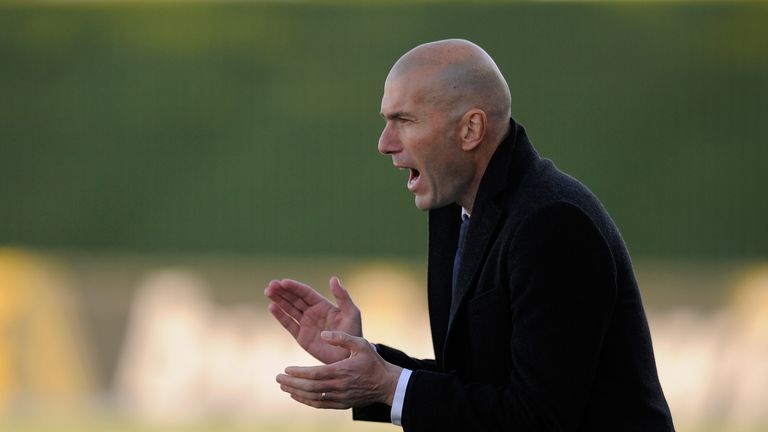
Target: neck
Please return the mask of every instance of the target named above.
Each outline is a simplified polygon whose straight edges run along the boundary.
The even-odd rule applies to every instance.
[[[490,161],[499,146],[506,138],[510,130],[510,125],[507,121],[504,127],[500,128],[500,132],[493,135],[493,139],[483,143],[478,147],[478,151],[475,163],[474,175],[467,192],[466,196],[462,196],[458,204],[462,206],[467,212],[471,214],[476,196],[481,182]]]

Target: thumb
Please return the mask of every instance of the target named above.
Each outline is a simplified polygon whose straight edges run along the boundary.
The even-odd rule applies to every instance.
[[[353,336],[341,331],[323,331],[320,336],[323,340],[332,345],[341,347],[347,349],[352,352],[359,352],[367,348],[370,348],[370,344],[363,338]]]
[[[332,295],[333,295],[339,308],[345,313],[350,313],[355,312],[356,308],[347,290],[342,286],[338,277],[335,276],[330,279],[329,283]]]

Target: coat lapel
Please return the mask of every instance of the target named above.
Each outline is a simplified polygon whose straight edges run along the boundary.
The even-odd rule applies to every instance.
[[[455,294],[452,298],[448,323],[449,331],[458,309],[470,290],[475,275],[484,261],[501,216],[501,211],[495,206],[488,206],[483,212],[470,219],[470,225],[459,270]]]

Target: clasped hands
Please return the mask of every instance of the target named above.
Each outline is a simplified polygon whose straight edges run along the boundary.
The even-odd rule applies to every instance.
[[[276,376],[281,389],[289,394],[295,401],[317,408],[344,409],[363,406],[378,402],[392,405],[392,400],[402,368],[385,361],[362,336],[361,313],[337,278],[333,276],[329,283],[332,295],[336,301],[336,306],[308,285],[289,279],[271,281],[265,289],[265,295],[270,299],[269,310],[278,321],[294,338],[303,349],[325,364],[311,367],[288,366],[284,373]]]

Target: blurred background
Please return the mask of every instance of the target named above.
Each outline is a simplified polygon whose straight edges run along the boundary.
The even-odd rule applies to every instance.
[[[404,176],[375,151],[382,122],[378,114],[384,78],[399,54],[422,42],[449,37],[468,38],[492,54],[511,85],[514,117],[525,126],[539,152],[582,181],[599,196],[620,227],[634,259],[651,326],[660,376],[679,432],[768,431],[768,171],[768,2],[558,2],[254,1],[0,1],[0,6],[0,431],[188,431],[399,430],[395,426],[353,423],[349,412],[316,411],[291,401],[273,381],[286,365],[315,364],[269,316],[262,293],[269,279],[287,277],[303,280],[328,293],[327,278],[338,274],[363,311],[365,337],[391,343],[419,356],[432,357],[425,300],[426,215],[416,210]]]

